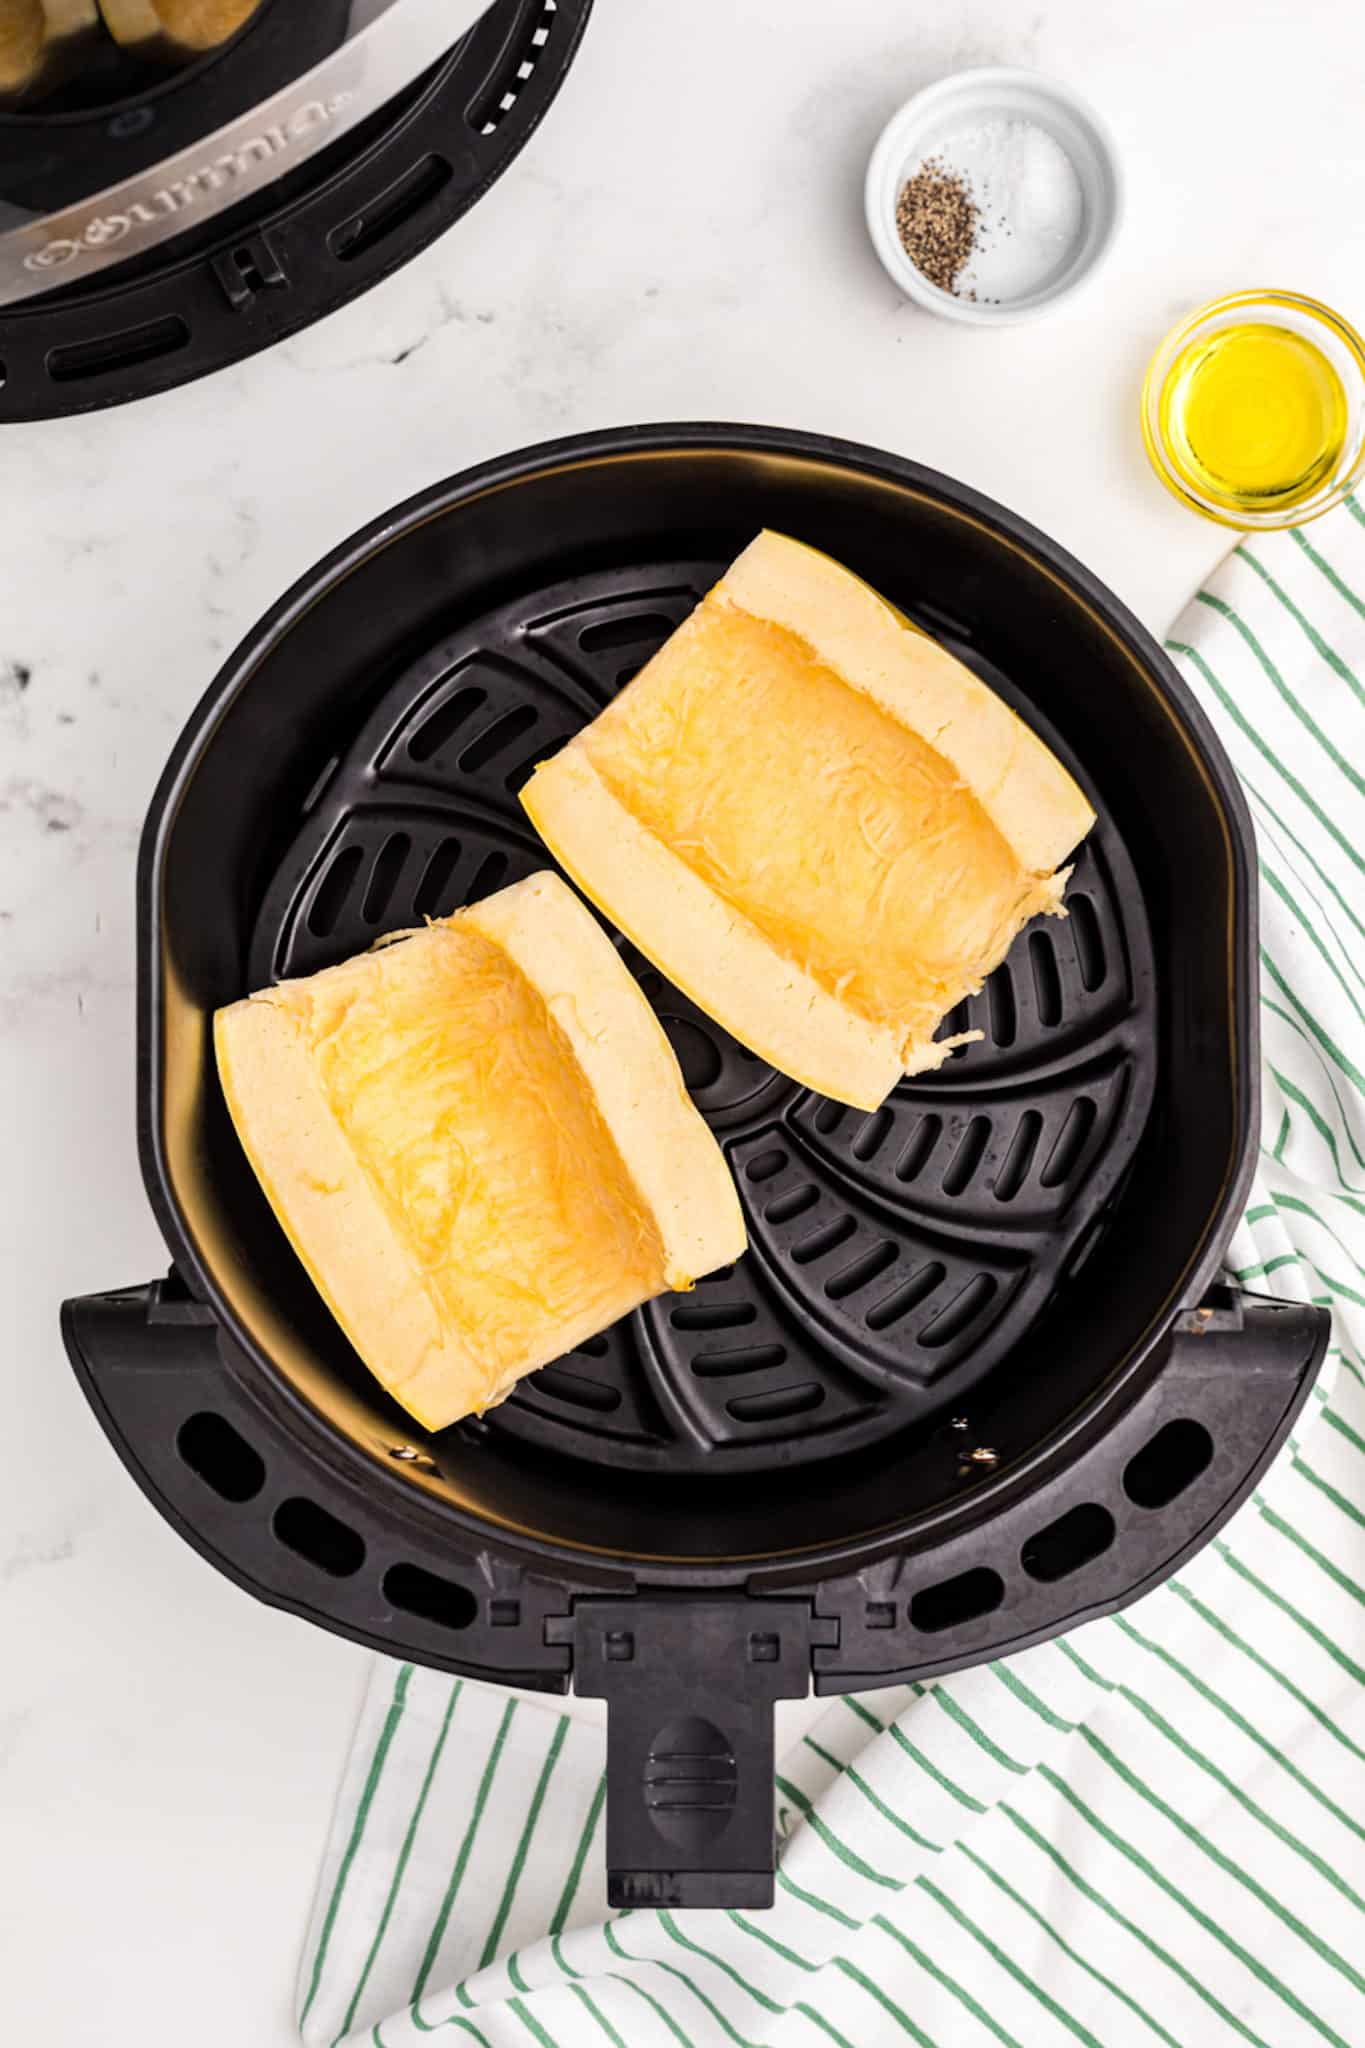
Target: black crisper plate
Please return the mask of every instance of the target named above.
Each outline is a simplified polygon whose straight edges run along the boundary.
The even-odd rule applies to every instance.
[[[1068,886],[1069,919],[1034,921],[984,988],[944,1028],[984,1033],[935,1074],[904,1080],[884,1107],[866,1116],[791,1083],[734,1041],[622,941],[625,954],[670,1036],[694,1099],[724,1147],[738,1181],[750,1231],[750,1255],[684,1294],[666,1295],[533,1376],[483,1422],[461,1423],[590,1461],[681,1475],[700,1469],[756,1470],[835,1457],[954,1404],[1034,1326],[1062,1281],[1095,1246],[1154,1099],[1156,1042],[1153,950],[1140,890],[1124,843],[1102,809]],[[446,914],[552,862],[516,799],[526,779],[625,684],[722,571],[722,563],[687,560],[576,577],[488,611],[403,670],[346,753],[320,769],[297,834],[265,894],[249,954],[250,987],[316,970],[365,948],[383,933]],[[1030,720],[1096,798],[1079,763],[1004,677],[935,621],[934,632]]]

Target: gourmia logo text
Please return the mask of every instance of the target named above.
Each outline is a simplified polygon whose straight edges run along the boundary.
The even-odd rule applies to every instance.
[[[146,197],[132,202],[124,209],[92,217],[76,236],[55,237],[25,255],[24,264],[31,272],[64,268],[90,252],[98,251],[136,235],[140,229],[160,225],[227,191],[256,182],[264,169],[330,124],[355,98],[351,92],[342,92],[323,100],[313,100],[298,108],[286,121],[268,127],[181,178],[169,181]]]

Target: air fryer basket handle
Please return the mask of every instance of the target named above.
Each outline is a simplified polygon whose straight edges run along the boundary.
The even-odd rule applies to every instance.
[[[1179,1316],[1161,1364],[1141,1394],[1076,1456],[992,1511],[959,1536],[922,1554],[901,1553],[815,1589],[816,1614],[838,1622],[838,1642],[812,1650],[818,1694],[915,1681],[1015,1652],[1135,1601],[1176,1572],[1250,1496],[1295,1423],[1324,1358],[1332,1324],[1322,1308],[1215,1287],[1200,1306]],[[757,1591],[779,1590],[775,1575],[759,1574],[750,1583]]]
[[[62,1326],[73,1365],[103,1428],[157,1509],[218,1567],[256,1596],[389,1654],[511,1685],[577,1692],[608,1701],[607,1850],[610,1903],[761,1908],[774,1893],[774,1702],[808,1692],[833,1693],[903,1682],[1007,1654],[1132,1601],[1175,1571],[1250,1494],[1293,1425],[1324,1356],[1331,1322],[1322,1309],[1219,1289],[1178,1320],[1158,1369],[1140,1395],[1074,1458],[947,1541],[886,1556],[840,1578],[800,1579],[800,1566],[752,1571],[744,1595],[634,1590],[630,1573],[554,1578],[396,1510],[364,1472],[346,1478],[303,1443],[293,1414],[270,1412],[236,1383],[215,1317],[173,1274],[168,1281],[66,1303]],[[311,1554],[289,1512],[322,1499],[329,1555]],[[235,1445],[237,1462],[216,1473],[201,1459],[195,1428]],[[402,1578],[426,1589],[416,1603],[398,1597]]]
[[[571,1589],[549,1575],[533,1572],[500,1549],[490,1552],[436,1518],[415,1517],[363,1464],[348,1473],[318,1457],[291,1406],[269,1406],[241,1386],[231,1366],[231,1350],[210,1308],[196,1299],[173,1270],[167,1280],[67,1301],[61,1325],[71,1363],[97,1418],[129,1472],[162,1516],[222,1572],[254,1596],[389,1655],[503,1684],[559,1693],[567,1689],[570,1652],[547,1641],[547,1623],[570,1606]]]
[[[713,1600],[667,1595],[628,1600],[578,1600],[563,1629],[574,1650],[575,1690],[609,1702],[606,1837],[609,1904],[721,1908],[769,1906],[773,1900],[775,1851],[773,1706],[776,1699],[803,1696],[809,1688],[811,1641],[834,1630],[813,1623],[808,1601]]]

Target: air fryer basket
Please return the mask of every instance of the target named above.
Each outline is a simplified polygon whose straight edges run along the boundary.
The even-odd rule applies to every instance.
[[[614,1900],[761,1905],[772,1895],[771,1701],[922,1676],[1018,1647],[1137,1596],[1210,1536],[1254,1484],[1306,1395],[1327,1340],[1321,1311],[1239,1295],[1217,1282],[1258,1139],[1253,857],[1247,813],[1222,752],[1167,661],[1107,591],[1014,517],[941,477],[869,450],[772,429],[685,427],[624,430],[530,451],[437,487],[352,540],[293,591],[229,661],[190,722],[152,804],[141,857],[140,1120],[144,1178],[175,1261],[166,1282],[66,1305],[67,1346],[96,1412],[142,1486],[189,1539],[251,1591],[399,1656],[505,1681],[611,1700],[607,1852]],[[530,1381],[498,1412],[427,1439],[377,1390],[321,1306],[241,1159],[211,1070],[212,1009],[279,974],[308,972],[424,915],[442,914],[546,862],[514,795],[528,772],[631,676],[722,565],[764,524],[829,549],[948,643],[1041,729],[1087,785],[1100,820],[1076,867],[1070,920],[1029,931],[967,1013],[985,1038],[866,1117],[810,1096],[747,1055],[626,949],[737,1172],[753,1242],[740,1266],[646,1309]]]

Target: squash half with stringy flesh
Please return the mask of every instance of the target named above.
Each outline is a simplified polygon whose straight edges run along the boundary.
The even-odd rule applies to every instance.
[[[733,1036],[782,1072],[839,1101],[874,1109],[904,1073],[936,1068],[957,1041],[934,1038],[946,1015],[998,965],[1022,926],[1037,913],[1063,914],[1064,860],[1095,822],[1087,797],[1048,748],[986,684],[836,561],[792,539],[763,532],[611,705],[529,780],[521,801],[563,868],[656,966]]]
[[[217,1012],[214,1043],[226,1101],[244,1148],[278,1220],[360,1357],[398,1402],[424,1426],[437,1430],[503,1399],[520,1377],[568,1351],[659,1292],[682,1287],[744,1252],[745,1230],[729,1167],[686,1093],[675,1056],[645,998],[589,910],[548,871],[505,889],[477,905],[324,971],[261,992]]]

